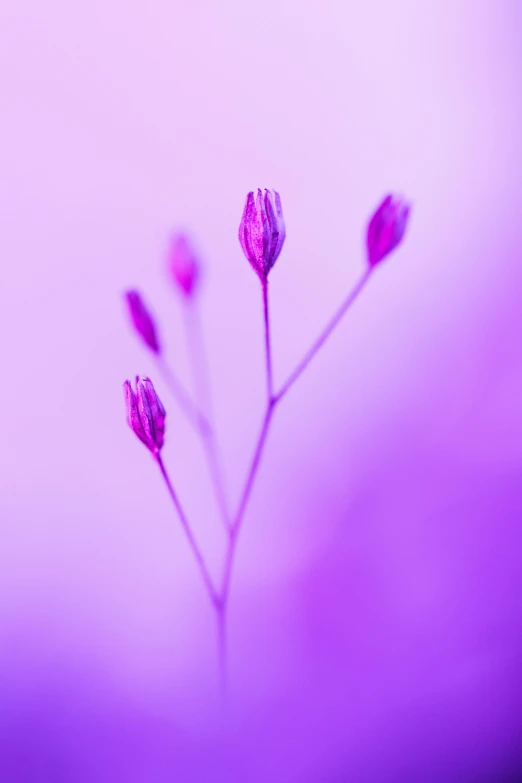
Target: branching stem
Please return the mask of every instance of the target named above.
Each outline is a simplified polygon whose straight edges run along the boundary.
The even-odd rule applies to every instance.
[[[204,559],[159,454],[156,458],[179,517],[187,539],[197,563],[208,594],[216,613],[218,628],[218,643],[222,695],[226,696],[228,675],[228,655],[227,622],[231,580],[239,536],[248,504],[260,466],[276,407],[302,374],[355,301],[370,278],[370,268],[360,278],[326,326],[277,393],[274,394],[268,292],[268,281],[262,283],[267,401],[262,423],[235,516],[229,520],[222,478],[216,450],[217,446],[213,428],[209,420],[192,401],[168,366],[160,358],[159,365],[165,380],[184,411],[199,431],[206,448],[208,460],[213,474],[216,496],[226,523],[227,545],[221,584],[219,590],[215,588]],[[201,366],[198,371],[201,379]]]

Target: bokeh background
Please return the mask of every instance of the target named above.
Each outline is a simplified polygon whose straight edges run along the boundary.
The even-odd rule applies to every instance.
[[[0,780],[4,783],[139,783],[267,781],[282,783],[516,781],[522,779],[522,376],[521,253],[522,137],[521,72],[522,6],[518,0],[264,0],[151,0],[147,3],[112,0],[4,0],[0,9],[1,428],[0,457]],[[237,230],[246,191],[259,186],[279,189],[288,226],[286,246],[271,276],[275,375],[282,382],[364,268],[364,227],[371,211],[390,188],[407,194],[415,204],[405,244],[382,266],[341,327],[279,409],[243,531],[232,590],[229,700],[223,712],[218,698],[214,619],[155,465],[125,423],[120,383],[137,372],[152,374],[168,408],[167,462],[213,568],[218,569],[224,543],[199,445],[156,374],[153,362],[130,329],[120,294],[137,285],[153,307],[173,366],[190,382],[181,301],[166,277],[165,252],[171,230],[190,231],[205,264],[200,304],[213,383],[214,404],[231,494],[237,499],[262,415],[264,385],[261,302],[258,281],[239,249]]]

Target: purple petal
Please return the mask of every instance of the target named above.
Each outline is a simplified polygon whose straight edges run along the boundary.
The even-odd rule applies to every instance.
[[[266,281],[267,275],[280,254],[285,238],[285,228],[279,194],[268,190],[262,191],[258,188],[256,197],[252,191],[248,195],[239,230],[239,239],[245,255],[262,281]]]
[[[265,270],[267,275],[275,260],[274,256],[278,241],[279,232],[277,220],[273,204],[272,203],[272,194],[269,190],[265,190],[264,203],[265,211],[267,218],[266,247],[265,262]]]
[[[142,425],[138,410],[137,398],[132,388],[130,381],[126,380],[123,385],[124,394],[127,411],[127,420],[130,427],[143,443],[148,446],[148,440]]]
[[[254,233],[253,229],[256,219],[256,210],[254,192],[249,192],[247,196],[246,202],[241,221],[239,231],[239,239],[244,253],[247,259],[258,275],[262,275],[262,265],[258,257],[258,249],[254,243]]]
[[[257,193],[255,209],[251,230],[252,242],[255,252],[257,266],[261,271],[265,277],[268,271],[267,266],[267,260],[270,243],[270,238],[268,222],[263,195],[261,189],[258,189]]]
[[[154,435],[153,439],[155,445],[158,450],[162,448],[164,441],[165,424],[166,412],[155,390],[153,383],[148,377],[141,378],[141,384],[143,389],[144,395],[147,399],[148,407],[153,425],[153,429]]]
[[[283,218],[281,202],[279,194],[275,191],[265,190],[265,204],[270,234],[270,247],[268,259],[268,266],[267,273],[275,263],[281,251],[285,238],[285,226]]]
[[[148,397],[141,378],[137,377],[136,379],[137,395],[137,403],[139,415],[146,438],[146,444],[151,451],[153,451],[155,446],[155,431],[154,422],[150,408]]]

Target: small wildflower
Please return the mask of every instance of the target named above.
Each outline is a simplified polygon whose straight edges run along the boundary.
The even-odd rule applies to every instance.
[[[248,194],[239,230],[239,238],[244,254],[260,278],[262,282],[266,282],[268,274],[275,263],[281,251],[286,235],[280,197],[276,191],[270,191],[265,189],[264,194],[258,189],[256,198],[253,191]]]
[[[367,239],[368,261],[371,267],[376,265],[399,245],[404,235],[410,211],[410,204],[401,197],[390,194],[383,201],[374,214],[369,223],[367,231]]]
[[[189,298],[194,295],[200,276],[200,266],[199,261],[187,237],[182,234],[177,234],[172,238],[169,250],[168,261],[168,265],[170,274],[175,283],[187,298]]]
[[[155,323],[151,314],[144,303],[140,293],[136,290],[129,290],[125,293],[125,297],[131,319],[136,330],[148,347],[155,353],[160,354],[160,346],[157,335]]]
[[[127,408],[127,421],[132,430],[154,455],[158,454],[164,443],[165,422],[166,412],[154,388],[152,381],[147,377],[136,376],[136,393],[132,387],[130,381],[126,380],[123,385],[125,400]]]

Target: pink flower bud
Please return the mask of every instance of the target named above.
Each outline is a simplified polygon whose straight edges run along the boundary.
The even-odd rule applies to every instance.
[[[158,454],[163,445],[164,441],[165,421],[166,413],[150,379],[146,377],[141,378],[136,376],[136,394],[132,388],[130,381],[126,380],[123,386],[127,412],[128,424],[137,436],[153,454]]]
[[[156,353],[160,354],[160,347],[153,318],[144,303],[140,293],[135,290],[130,290],[125,293],[125,296],[131,319],[136,330],[150,349]]]
[[[260,278],[262,282],[266,281],[269,272],[275,263],[281,251],[285,238],[285,228],[280,197],[276,191],[265,190],[263,194],[259,188],[255,199],[253,191],[248,194],[239,230],[239,238],[244,254]]]
[[[369,223],[367,231],[367,239],[368,261],[371,267],[377,264],[395,248],[399,245],[404,235],[411,206],[401,197],[389,194],[378,208]]]
[[[190,297],[194,294],[200,275],[200,266],[199,261],[187,237],[182,234],[177,234],[172,238],[169,251],[168,264],[170,274],[176,285],[178,286],[185,296]]]

